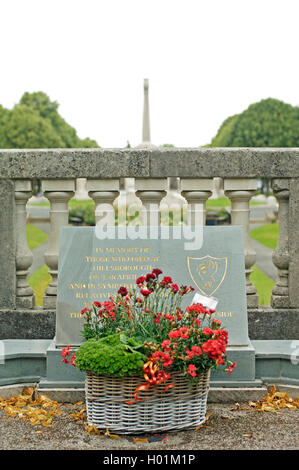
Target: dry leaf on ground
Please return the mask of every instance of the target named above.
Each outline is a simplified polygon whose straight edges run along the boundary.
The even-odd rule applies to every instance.
[[[299,406],[299,398],[294,400],[285,392],[278,392],[275,384],[271,389],[266,396],[265,396],[259,401],[255,403],[249,400],[249,404],[254,410],[252,411],[265,412],[272,412],[277,413],[281,409],[286,408],[292,410],[296,410]]]
[[[12,397],[6,400],[0,397],[0,409],[3,409],[8,416],[15,417],[28,421],[32,426],[41,425],[45,427],[50,427],[52,424],[53,418],[60,415],[61,413],[58,402],[51,400],[48,396],[37,393],[35,389],[31,387],[25,387],[22,392],[23,393],[16,396],[17,397]]]

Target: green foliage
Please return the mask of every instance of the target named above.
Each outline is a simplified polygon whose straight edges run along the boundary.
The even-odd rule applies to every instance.
[[[58,112],[58,103],[51,100],[45,93],[41,92],[30,93],[26,92],[22,97],[19,104],[15,105],[12,110],[5,109],[0,104],[0,148],[72,148],[99,147],[97,142],[88,138],[81,140],[77,135],[76,130],[72,127],[62,118]]]
[[[143,348],[143,343],[140,343],[133,338],[129,339],[126,335],[119,333],[99,339],[92,338],[86,341],[81,345],[76,354],[75,365],[81,370],[86,371],[90,371],[98,375],[111,375],[121,377],[134,374],[142,374],[142,367],[147,357],[137,349]]]
[[[95,204],[93,200],[84,200],[80,201],[73,199],[72,198],[69,202],[69,220],[73,217],[78,217],[83,219],[84,224],[94,226],[95,224]]]
[[[212,140],[210,147],[299,147],[299,107],[294,107],[281,101],[275,99],[269,98],[249,106],[248,109],[241,113],[230,117],[225,120],[221,126],[217,134]]]

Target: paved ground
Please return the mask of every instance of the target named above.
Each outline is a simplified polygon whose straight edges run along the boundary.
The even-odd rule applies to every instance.
[[[215,405],[209,404],[208,413],[212,413],[207,422],[206,426],[196,431],[173,433],[149,437],[150,442],[134,442],[133,437],[125,436],[114,439],[102,435],[88,434],[84,429],[83,423],[74,420],[69,414],[82,409],[82,405],[72,406],[61,405],[62,415],[54,418],[52,427],[32,426],[27,422],[17,418],[7,417],[3,410],[0,410],[0,450],[96,450],[189,450],[263,450],[299,450],[299,409],[294,411],[285,409],[281,410],[277,413],[265,412],[255,412],[250,409],[236,411],[236,405]],[[243,407],[249,407],[246,403]]]

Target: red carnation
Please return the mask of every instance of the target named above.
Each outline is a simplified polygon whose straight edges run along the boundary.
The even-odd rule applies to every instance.
[[[146,289],[141,289],[140,291],[142,295],[146,297],[150,295],[151,293],[152,292]]]
[[[140,277],[136,279],[136,284],[142,284],[144,283],[146,279],[145,276],[140,276]]]
[[[187,372],[193,377],[195,377],[197,375],[196,372],[196,366],[192,364],[191,363],[188,367]]]
[[[162,275],[162,271],[160,269],[156,268],[154,269],[153,269],[152,273],[156,275],[158,277],[161,273]]]
[[[120,287],[118,291],[118,295],[119,294],[123,297],[125,297],[128,293],[127,289],[124,287]]]

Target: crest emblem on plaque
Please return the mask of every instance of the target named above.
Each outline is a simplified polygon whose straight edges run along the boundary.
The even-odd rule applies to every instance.
[[[227,269],[227,257],[215,257],[208,255],[200,258],[187,257],[187,260],[189,273],[193,281],[199,290],[205,295],[210,296],[214,294],[218,289],[224,280],[226,275]]]

